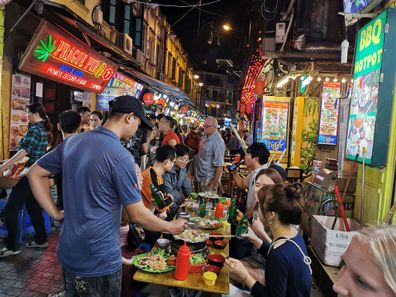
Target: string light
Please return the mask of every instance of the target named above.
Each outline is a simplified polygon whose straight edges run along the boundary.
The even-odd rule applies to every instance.
[[[326,82],[329,82],[330,80],[327,76],[325,79]]]
[[[344,78],[342,78],[341,82],[344,83],[346,83],[346,79]]]
[[[319,76],[317,78],[318,83],[319,82],[323,79]]]
[[[339,80],[335,77],[333,80],[333,82],[337,82]]]

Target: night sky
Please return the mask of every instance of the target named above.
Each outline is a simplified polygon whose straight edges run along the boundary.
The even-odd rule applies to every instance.
[[[173,29],[181,41],[184,48],[189,55],[189,59],[196,68],[203,70],[223,72],[225,70],[216,64],[216,59],[231,59],[234,63],[236,67],[240,69],[248,52],[246,48],[249,23],[249,6],[250,0],[222,0],[216,3],[202,7],[200,22],[198,8],[192,9],[182,20],[178,20],[191,9],[189,8],[175,8],[161,7],[161,9],[167,17],[170,24],[174,25]],[[197,4],[199,0],[160,0],[152,2],[163,4],[173,4],[178,5]],[[225,32],[222,28],[223,23],[228,23],[235,29],[230,32]],[[216,0],[202,0],[202,4],[212,2]],[[212,40],[212,44],[208,44],[208,40]]]

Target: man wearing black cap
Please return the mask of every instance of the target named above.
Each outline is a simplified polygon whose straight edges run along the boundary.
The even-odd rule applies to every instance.
[[[66,140],[31,167],[28,175],[35,197],[46,211],[56,220],[64,220],[59,241],[58,257],[65,271],[65,296],[121,296],[121,256],[119,235],[121,216],[121,205],[125,207],[130,220],[142,226],[147,230],[180,234],[185,228],[185,222],[181,220],[166,222],[153,215],[143,204],[135,170],[135,163],[133,157],[121,144],[120,139],[126,139],[132,136],[140,126],[152,129],[151,123],[145,116],[143,106],[136,98],[129,96],[120,96],[111,101],[108,121],[98,129],[74,136]],[[48,176],[62,171],[63,177],[64,214],[57,209],[49,193]]]

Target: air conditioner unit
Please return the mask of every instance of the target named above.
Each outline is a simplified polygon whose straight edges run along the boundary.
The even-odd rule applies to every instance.
[[[120,45],[124,51],[130,55],[132,55],[133,49],[133,39],[126,33],[122,33],[124,34],[120,34]]]
[[[101,7],[97,7],[94,11],[92,16],[93,20],[94,23],[102,25],[103,23],[103,11],[99,8]]]

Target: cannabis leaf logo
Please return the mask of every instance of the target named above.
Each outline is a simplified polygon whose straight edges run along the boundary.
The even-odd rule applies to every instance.
[[[53,39],[52,35],[49,35],[46,42],[42,40],[41,39],[37,47],[34,51],[33,54],[34,57],[43,62],[45,62],[53,51],[56,49],[56,40]]]

